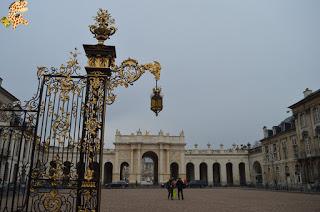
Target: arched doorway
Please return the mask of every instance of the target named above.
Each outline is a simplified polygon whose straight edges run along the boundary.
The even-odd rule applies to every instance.
[[[171,163],[170,168],[170,174],[171,178],[175,179],[176,180],[179,176],[179,166],[176,162],[172,162],[174,163]]]
[[[230,162],[226,164],[227,180],[227,185],[232,186],[233,184],[233,167],[232,162],[231,164]]]
[[[153,184],[158,184],[158,157],[156,153],[152,151],[147,151],[149,152],[145,152],[142,157],[142,161],[141,180],[141,184],[146,184],[144,185]]]
[[[241,186],[245,186],[246,184],[246,178],[245,174],[246,176],[245,169],[245,163],[241,162],[239,165],[239,174],[240,184]]]
[[[186,165],[186,174],[187,182],[191,182],[189,181],[194,180],[195,173],[194,172],[194,164],[190,162]]]
[[[123,162],[122,164],[121,162],[120,169],[120,180],[123,180],[128,181],[129,179],[129,164],[127,162]]]
[[[113,166],[111,162],[106,162],[104,165],[104,184],[107,184],[112,182],[113,168]]]
[[[200,164],[200,180],[202,180],[208,182],[207,168],[207,164],[203,162]]]
[[[220,186],[220,164],[218,163],[214,163],[213,166],[213,185],[216,186]]]
[[[260,185],[263,184],[262,171],[262,169],[260,163],[257,161],[255,161],[253,165],[254,174],[255,178],[255,183],[256,185]]]

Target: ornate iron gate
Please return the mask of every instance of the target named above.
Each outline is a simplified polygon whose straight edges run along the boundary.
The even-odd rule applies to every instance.
[[[61,66],[58,70],[48,70],[44,68],[40,68],[38,72],[43,78],[39,101],[39,108],[37,134],[37,139],[41,142],[35,142],[33,158],[33,168],[30,178],[30,197],[28,210],[37,211],[99,211],[100,185],[100,177],[102,160],[103,138],[106,97],[106,81],[108,77],[105,72],[95,73],[93,74],[89,73],[84,76],[76,75],[79,68],[76,58],[76,54],[72,54],[73,57],[69,60],[65,66]]]
[[[89,63],[85,68],[87,73],[82,75],[78,73],[80,69],[77,59],[77,52],[71,52],[71,56],[67,63],[56,68],[39,67],[37,72],[39,83],[36,95],[23,106],[19,103],[1,106],[0,112],[0,212],[10,211],[69,212],[67,211],[95,212],[100,210],[100,198],[104,135],[105,114],[106,104],[112,104],[117,96],[113,94],[114,89],[119,86],[127,87],[137,80],[147,71],[151,72],[155,77],[156,81],[160,79],[161,64],[157,62],[139,65],[137,61],[130,58],[122,62],[120,66],[115,66],[115,47],[103,45],[104,41],[116,31],[116,27],[110,26],[113,22],[107,11],[100,9],[96,18],[96,24],[90,26],[90,30],[98,40],[98,45],[83,45]],[[156,103],[156,115],[162,108],[162,96],[160,104]]]
[[[49,69],[42,67],[38,69],[39,85],[37,95],[23,107],[19,104],[5,106],[1,111],[0,143],[1,159],[0,170],[2,170],[0,197],[0,211],[99,211],[100,165],[102,161],[104,118],[106,98],[106,81],[108,76],[104,73],[90,73],[84,76],[78,75],[76,71],[80,69],[76,59],[76,54],[72,54],[72,56],[66,65],[62,65],[59,69]]]
[[[13,103],[6,105],[2,105],[0,112],[0,187],[0,211],[19,211],[24,208],[25,204],[28,199],[27,191],[28,180],[32,156],[32,149],[36,126],[35,118],[38,112],[34,110],[28,110],[22,109],[18,103]]]

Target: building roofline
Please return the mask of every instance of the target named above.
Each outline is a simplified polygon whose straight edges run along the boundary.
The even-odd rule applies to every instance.
[[[260,142],[262,142],[266,141],[270,139],[274,139],[275,138],[286,134],[287,133],[291,133],[295,131],[297,129],[294,127],[288,130],[284,131],[283,131],[269,137],[261,139]]]
[[[19,99],[17,98],[12,94],[1,86],[0,87],[0,92],[3,92],[5,96],[6,95],[10,100],[15,101],[19,101]]]
[[[301,105],[302,104],[306,103],[308,101],[312,100],[317,97],[320,96],[320,89],[316,90],[318,91],[315,91],[306,97],[290,106],[287,108],[293,109]]]

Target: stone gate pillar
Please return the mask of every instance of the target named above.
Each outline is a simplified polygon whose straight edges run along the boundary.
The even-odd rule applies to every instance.
[[[141,179],[141,156],[142,158],[141,153],[141,144],[138,144],[138,149],[137,153],[138,151],[137,155],[138,159],[137,161],[138,165],[137,163],[137,167],[136,174],[137,172],[136,177],[137,183],[140,183]]]
[[[234,185],[240,185],[240,176],[239,167],[239,163],[235,163],[237,162],[231,164],[233,164],[233,181]]]
[[[200,164],[196,163],[194,164],[194,168],[195,180],[200,180],[200,172],[199,165]]]
[[[160,144],[160,148],[159,159],[159,183],[163,183],[165,181],[164,176],[164,168],[163,164],[164,166],[163,162],[164,164],[163,159],[163,146],[164,145]]]
[[[246,182],[247,184],[251,184],[251,180],[252,182],[251,178],[250,169],[249,165],[250,167],[249,160],[246,164],[245,162],[245,170]]]
[[[208,183],[209,185],[213,185],[213,165],[211,163],[207,163],[208,168],[207,172],[208,170]]]
[[[164,175],[165,180],[168,180],[170,177],[170,151],[167,147],[166,152],[166,164],[165,162],[166,170],[165,168],[166,172],[165,177]]]
[[[180,151],[180,159],[181,163],[180,167],[179,176],[181,179],[186,179],[186,173],[185,158],[185,153],[184,149]]]
[[[129,182],[132,184],[134,184],[136,180],[136,178],[134,174],[134,149],[132,145],[131,144],[130,153],[130,169]]]
[[[220,168],[221,185],[225,185],[227,184],[227,180],[226,167],[226,163],[221,163]]]
[[[115,153],[115,164],[113,170],[114,168],[113,177],[113,181],[117,181],[120,180],[120,174],[119,159],[119,152],[116,148]]]

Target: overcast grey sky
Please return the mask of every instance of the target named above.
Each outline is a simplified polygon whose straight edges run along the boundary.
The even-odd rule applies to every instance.
[[[136,58],[142,63],[159,60],[163,68],[160,82],[164,95],[164,109],[157,118],[149,109],[151,89],[155,85],[151,74],[146,74],[129,89],[118,89],[118,100],[107,109],[107,146],[111,147],[116,129],[128,134],[139,129],[157,133],[160,129],[171,134],[178,134],[180,130],[184,129],[188,146],[198,143],[203,149],[210,142],[216,149],[221,142],[228,146],[234,143],[247,143],[262,139],[262,126],[272,127],[288,116],[287,107],[303,97],[302,92],[306,87],[315,90],[320,88],[320,31],[319,27],[320,13],[320,0],[267,0],[263,1],[253,0],[200,0],[196,1],[182,0],[163,0],[159,1],[141,0],[129,1],[67,0],[29,0],[29,10],[25,16],[30,22],[29,26],[19,26],[16,31],[0,27],[0,76],[4,79],[3,86],[22,100],[30,99],[36,88],[36,67],[41,65],[50,66],[58,66],[68,58],[68,52],[76,47],[82,52],[80,60],[82,66],[87,62],[81,44],[96,44],[88,29],[88,25],[93,23],[92,19],[98,8],[108,9],[116,21],[118,31],[106,44],[117,46],[117,64],[128,57]],[[0,0],[0,15],[4,16],[11,1]]]

